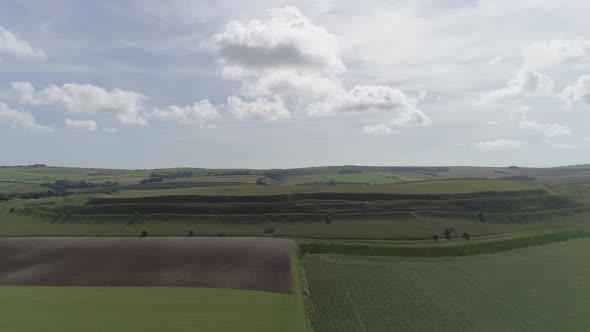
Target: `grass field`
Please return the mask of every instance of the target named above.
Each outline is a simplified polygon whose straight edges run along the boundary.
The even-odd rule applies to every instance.
[[[80,331],[152,331],[156,332],[169,331],[173,332],[192,331],[304,331],[305,317],[301,316],[301,309],[295,308],[296,303],[292,295],[256,291],[198,288],[99,287],[28,287],[16,286],[12,287],[0,286],[0,330],[14,332],[37,331],[51,332]]]
[[[520,249],[496,254],[441,258],[403,258],[336,255],[304,255],[304,264],[311,297],[311,310],[313,314],[314,328],[319,331],[378,331],[393,330],[416,331],[555,331],[559,330],[576,331],[586,331],[590,329],[590,269],[586,255],[579,254],[590,251],[590,239],[578,239],[541,246]]]
[[[399,178],[388,177],[375,173],[363,173],[359,174],[339,174],[327,175],[327,177],[337,182],[350,183],[365,183],[373,185],[385,184],[389,184],[401,182]]]
[[[548,190],[547,186],[541,183],[532,182],[497,180],[437,180],[433,181],[422,181],[392,184],[367,186],[349,185],[330,186],[322,185],[305,185],[301,186],[289,185],[255,186],[257,185],[222,186],[153,190],[148,194],[154,196],[169,195],[271,195],[301,193],[331,192],[338,193],[387,193],[410,194],[456,194],[489,191]],[[140,197],[148,195],[144,190],[126,190],[117,195],[121,197]]]
[[[590,179],[590,169],[535,169],[476,167],[381,167],[337,166],[281,170],[225,170],[197,169],[131,170],[75,169],[52,167],[0,168],[0,192],[0,236],[136,236],[147,230],[149,237],[172,236],[259,237],[297,238],[303,261],[292,259],[295,290],[292,295],[196,288],[95,288],[36,287],[0,287],[0,312],[11,317],[0,320],[0,330],[17,331],[160,331],[209,330],[306,331],[306,313],[312,312],[317,331],[388,330],[555,330],[559,322],[568,330],[583,330],[589,327],[582,320],[588,303],[575,297],[589,295],[582,278],[590,277],[580,254],[590,249],[589,238],[590,187],[582,182],[571,183],[571,179]],[[49,195],[30,195],[48,188],[39,184],[60,180],[103,182],[120,181],[119,186],[60,190]],[[171,175],[160,182],[141,184],[137,183],[155,173]],[[450,227],[456,231],[452,240],[443,239],[443,230]],[[557,270],[575,274],[570,284]],[[190,171],[193,177],[175,177],[178,171]],[[469,234],[470,240],[461,239],[463,231]],[[548,182],[533,180],[538,177],[552,179]],[[578,295],[573,288],[578,286],[582,288]]]

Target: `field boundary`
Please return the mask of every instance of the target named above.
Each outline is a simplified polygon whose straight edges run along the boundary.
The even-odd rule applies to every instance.
[[[458,245],[454,244],[428,245],[419,246],[403,245],[377,244],[366,244],[318,241],[303,241],[300,243],[301,249],[301,254],[335,254],[377,256],[424,257],[434,257],[467,256],[502,252],[517,249],[542,245],[574,239],[586,238],[590,237],[590,232],[580,231],[569,231],[506,239],[486,240]]]

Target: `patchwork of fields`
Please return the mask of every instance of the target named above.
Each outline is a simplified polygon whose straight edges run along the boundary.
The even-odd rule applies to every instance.
[[[294,250],[291,240],[248,238],[9,238],[0,240],[0,309],[3,313],[0,322],[1,331],[192,331],[196,330],[235,331],[237,326],[242,331],[307,331],[303,307],[303,301],[296,264],[293,260]]]
[[[463,257],[433,258],[406,258],[341,255],[307,255],[303,258],[308,284],[315,331],[383,331],[387,330],[420,331],[512,331],[516,330],[537,331],[586,331],[590,329],[590,266],[587,255],[579,255],[590,250],[590,239],[579,239],[495,254]]]
[[[589,265],[582,254],[590,249],[590,167],[544,169],[477,167],[380,167],[342,166],[279,170],[227,170],[199,169],[117,170],[25,166],[0,168],[0,270],[0,311],[8,317],[0,319],[0,331],[187,331],[191,330],[239,331],[308,331],[307,318],[311,318],[316,331],[445,330],[588,330]]]

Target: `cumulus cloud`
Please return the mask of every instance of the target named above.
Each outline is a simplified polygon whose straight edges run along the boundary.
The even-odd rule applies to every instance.
[[[524,129],[528,129],[535,130],[542,133],[545,137],[551,138],[561,136],[569,136],[573,133],[571,131],[568,127],[558,124],[552,123],[547,123],[536,120],[530,119],[523,117],[519,123],[519,128]]]
[[[242,82],[241,93],[249,97],[270,97],[274,95],[291,96],[305,101],[323,98],[331,94],[339,93],[344,90],[337,76],[346,70],[340,55],[340,46],[337,37],[324,28],[313,23],[296,8],[290,7],[268,10],[265,18],[246,22],[232,21],[227,24],[224,31],[213,36],[213,41],[219,55],[224,77]]]
[[[590,75],[583,75],[577,79],[576,83],[570,86],[566,87],[560,97],[569,105],[578,104],[583,104],[590,107]]]
[[[421,111],[416,108],[415,103],[402,92],[387,86],[356,86],[348,92],[330,97],[323,101],[308,106],[306,111],[309,115],[316,116],[322,116],[340,113],[385,112],[392,115],[392,119],[390,125],[402,127],[407,126],[428,126],[430,122],[429,118]]]
[[[483,98],[484,102],[492,102],[525,97],[540,97],[552,95],[554,83],[551,78],[543,74],[529,70],[523,69],[515,77],[508,81],[507,85],[504,87],[484,94]]]
[[[318,73],[301,71],[283,70],[275,70],[267,73],[258,78],[245,81],[241,90],[243,94],[251,97],[262,96],[271,96],[276,94],[283,95],[295,95],[307,100],[315,100],[323,98],[326,96],[343,93],[344,89],[338,79]]]
[[[203,127],[208,125],[211,122],[222,119],[222,117],[214,106],[207,99],[196,102],[191,106],[189,105],[182,107],[173,105],[164,110],[158,109],[154,110],[151,116],[156,119],[164,121],[168,121],[177,122],[183,124],[197,124]]]
[[[27,59],[34,60],[43,60],[46,58],[45,53],[41,50],[35,49],[25,40],[21,39],[14,34],[10,31],[0,26],[0,55],[6,55],[14,57]]]
[[[114,115],[121,123],[146,125],[147,123],[142,114],[143,110],[142,102],[147,98],[140,93],[118,89],[107,90],[101,87],[90,84],[65,84],[61,86],[54,85],[50,85],[37,92],[31,82],[13,82],[12,87],[19,95],[19,99],[21,103],[31,105],[57,105],[65,107],[67,111],[74,113],[108,113]]]
[[[267,10],[267,16],[261,19],[246,21],[230,21],[223,31],[213,36],[213,42],[219,54],[223,75],[227,78],[243,82],[239,93],[250,98],[255,98],[255,102],[247,102],[236,96],[229,97],[227,108],[237,119],[284,119],[290,117],[283,101],[288,102],[290,106],[306,115],[323,116],[344,112],[355,113],[381,112],[391,115],[390,122],[375,126],[368,126],[363,129],[363,134],[383,133],[387,131],[394,132],[394,127],[417,126],[425,126],[430,124],[429,118],[415,106],[418,100],[410,99],[400,91],[386,86],[355,86],[350,92],[344,87],[338,76],[346,70],[341,57],[341,46],[337,37],[323,27],[314,23],[294,7]],[[418,99],[427,97],[425,93],[420,93]]]
[[[272,100],[264,98],[258,98],[252,102],[243,101],[239,96],[230,96],[227,101],[227,107],[234,117],[241,120],[246,120],[250,119],[255,120],[278,120],[290,118],[290,113],[285,107],[284,103],[280,97],[274,96]]]
[[[328,68],[338,72],[344,70],[344,66],[339,56],[339,47],[337,38],[325,29],[314,24],[295,7],[280,8],[268,10],[268,16],[262,20],[252,20],[248,22],[232,21],[227,24],[224,31],[213,36],[214,42],[218,49],[223,65],[247,68],[278,68],[285,67],[304,68],[315,67],[324,69]]]
[[[397,132],[386,125],[384,124],[378,124],[376,125],[372,125],[364,126],[361,132],[361,134],[371,136],[385,136],[397,133]]]
[[[521,148],[525,146],[529,143],[525,141],[516,140],[496,139],[496,140],[477,142],[471,144],[471,146],[477,149],[486,151]]]
[[[555,65],[566,64],[578,64],[586,62],[590,59],[590,41],[583,39],[553,39],[555,40],[541,41],[534,42],[524,47],[523,53],[525,66],[529,68],[541,68]]]
[[[11,108],[5,103],[0,103],[0,122],[7,122],[11,124],[15,127],[23,128],[29,130],[33,132],[48,133],[53,132],[53,129],[51,128],[37,123],[33,115],[27,112],[15,110]]]
[[[95,121],[91,120],[77,120],[65,119],[65,125],[70,128],[76,129],[77,131],[81,131],[96,132],[98,128],[98,127]]]

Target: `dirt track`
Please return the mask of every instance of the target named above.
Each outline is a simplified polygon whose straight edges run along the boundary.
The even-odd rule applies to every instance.
[[[291,292],[291,278],[290,255],[293,241],[282,239],[258,238],[195,238],[28,238],[0,239],[0,285],[88,286],[151,286],[174,287],[209,287],[259,290],[286,293]]]

